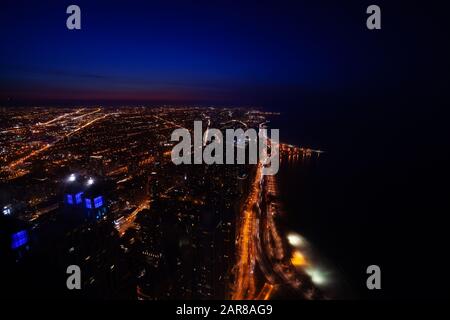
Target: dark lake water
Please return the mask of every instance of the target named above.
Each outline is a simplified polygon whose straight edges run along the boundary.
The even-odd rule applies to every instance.
[[[446,285],[434,278],[433,273],[443,264],[446,238],[445,234],[449,224],[444,223],[448,204],[448,186],[443,182],[448,176],[446,158],[434,156],[430,150],[443,139],[443,127],[430,127],[428,122],[432,119],[417,114],[401,115],[389,110],[344,108],[339,114],[318,106],[315,111],[287,110],[271,121],[271,128],[280,128],[280,141],[326,151],[320,157],[304,161],[282,162],[278,176],[282,197],[287,213],[286,222],[292,229],[306,237],[317,249],[340,273],[343,285],[349,288],[353,297],[368,298],[397,298],[430,296],[430,292],[446,294]],[[372,264],[380,265],[382,272],[382,290],[377,292],[366,290],[366,268]],[[427,122],[427,131],[420,130]]]

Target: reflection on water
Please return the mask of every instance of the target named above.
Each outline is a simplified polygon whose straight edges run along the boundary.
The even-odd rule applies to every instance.
[[[326,265],[323,258],[322,259],[306,239],[300,235],[294,232],[290,232],[287,236],[288,243],[293,247],[291,261],[293,265],[302,270],[311,277],[311,279],[315,285],[327,292],[334,282],[334,278],[337,276],[333,270],[332,266]]]
[[[319,218],[321,213],[316,211],[313,199],[317,199],[317,195],[311,196],[316,190],[315,184],[320,183],[317,173],[320,169],[319,164],[322,157],[327,157],[321,154],[305,153],[296,154],[286,153],[282,154],[280,170],[277,179],[280,186],[283,204],[286,210],[286,215],[283,219],[287,230],[291,230],[286,234],[286,239],[291,248],[291,261],[293,265],[310,276],[313,283],[324,292],[326,297],[340,299],[353,297],[352,292],[345,278],[339,270],[337,265],[317,246],[318,242],[322,245],[329,243],[328,247],[337,250],[345,250],[345,248],[333,248],[332,239],[327,239],[327,235],[320,231],[328,229],[327,220]]]

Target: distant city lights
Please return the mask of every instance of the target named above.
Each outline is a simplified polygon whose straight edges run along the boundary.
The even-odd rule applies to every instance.
[[[67,180],[68,182],[72,182],[76,181],[76,177],[75,174],[71,174],[68,178]]]
[[[89,178],[87,182],[88,187],[89,186],[93,184],[94,184],[94,179],[93,178]]]

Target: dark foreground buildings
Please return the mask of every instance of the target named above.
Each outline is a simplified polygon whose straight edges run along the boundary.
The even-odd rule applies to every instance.
[[[208,299],[229,298],[232,269],[235,263],[235,221],[240,195],[237,191],[238,177],[237,173],[243,169],[236,166],[197,166],[188,170],[182,167],[174,169],[180,171],[178,184],[167,193],[156,192],[152,196],[151,208],[139,216],[138,221],[140,228],[136,233],[141,253],[141,270],[138,281],[138,298],[151,300],[164,299]]]
[[[39,224],[27,223],[6,213],[1,216],[1,243],[3,288],[13,297],[28,296],[63,298],[110,298],[159,300],[164,299],[206,299],[229,298],[232,270],[234,265],[235,231],[234,223],[243,189],[242,180],[246,168],[242,166],[172,166],[173,179],[170,184],[162,177],[152,172],[146,181],[145,192],[152,205],[140,212],[132,226],[121,233],[117,227],[123,219],[112,214],[110,210],[113,186],[104,180],[70,174],[60,187],[58,206],[50,218],[40,220]],[[67,268],[72,265],[80,266],[82,276],[82,290],[67,290]]]
[[[73,298],[133,298],[135,291],[131,273],[124,253],[121,249],[117,230],[113,226],[112,219],[108,217],[108,205],[107,198],[101,194],[107,190],[107,186],[99,184],[95,185],[91,179],[80,181],[71,175],[62,189],[63,195],[58,209],[49,221],[42,221],[38,226],[26,223],[16,218],[3,215],[0,219],[1,234],[2,282],[2,290],[8,293],[10,297]],[[67,268],[72,265],[80,266],[81,272],[81,284],[82,290],[68,290],[66,283],[68,277]]]

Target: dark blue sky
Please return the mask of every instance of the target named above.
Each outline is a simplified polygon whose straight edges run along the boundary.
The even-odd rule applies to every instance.
[[[374,32],[368,31],[365,26],[367,1],[341,4],[336,1],[249,2],[219,1],[199,1],[192,5],[189,1],[2,1],[0,13],[1,34],[0,69],[0,101],[103,101],[198,102],[222,104],[264,104],[270,102],[294,100],[298,95],[366,91],[370,88],[393,90],[406,81],[419,81],[411,74],[413,69],[421,77],[430,69],[424,64],[418,66],[418,61],[430,60],[435,33],[428,20],[419,27],[407,23],[418,16],[415,9],[389,6],[383,7],[383,30]],[[66,29],[66,7],[71,4],[80,5],[82,14],[82,30],[70,31]]]

